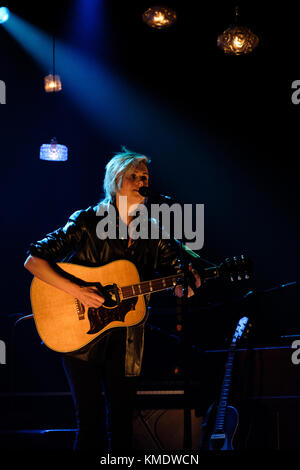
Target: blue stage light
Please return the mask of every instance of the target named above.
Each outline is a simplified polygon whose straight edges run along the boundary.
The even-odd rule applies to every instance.
[[[9,19],[10,13],[8,9],[9,8],[4,7],[0,7],[0,24],[3,23],[4,23]]]

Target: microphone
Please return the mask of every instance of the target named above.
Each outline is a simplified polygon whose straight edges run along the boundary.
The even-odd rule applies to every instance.
[[[171,201],[172,199],[170,196],[164,195],[157,192],[153,190],[146,186],[141,186],[138,191],[143,197],[147,197],[158,200],[165,199]]]

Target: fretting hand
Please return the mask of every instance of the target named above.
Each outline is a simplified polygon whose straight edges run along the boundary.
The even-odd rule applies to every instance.
[[[199,275],[197,271],[192,267],[192,263],[189,263],[189,268],[188,266],[189,271],[193,274],[194,277],[195,287],[198,288],[201,286],[201,280]],[[183,289],[182,285],[178,285],[177,287],[176,285],[174,292],[176,296],[180,298],[183,297]],[[194,293],[191,287],[189,285],[188,288],[188,297],[190,297],[194,295]]]

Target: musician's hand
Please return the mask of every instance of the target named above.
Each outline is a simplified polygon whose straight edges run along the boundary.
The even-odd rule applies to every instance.
[[[198,288],[201,286],[201,281],[200,277],[198,273],[195,269],[193,269],[191,262],[189,265],[189,272],[190,270],[193,274],[194,275],[195,287]],[[175,289],[175,295],[178,297],[182,297],[183,295],[183,289],[181,285],[177,285]],[[194,293],[190,286],[188,286],[188,297],[190,297],[194,295]]]
[[[78,289],[76,289],[76,293],[75,295],[78,300],[84,305],[87,307],[97,308],[101,307],[104,302],[105,299],[100,295],[98,290],[96,286],[78,286]]]

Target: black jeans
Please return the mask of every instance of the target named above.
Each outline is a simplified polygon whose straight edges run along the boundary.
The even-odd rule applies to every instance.
[[[88,362],[67,355],[63,356],[63,364],[71,389],[75,406],[77,426],[78,428],[73,450],[97,450],[105,451],[110,450],[115,451],[132,449],[132,434],[134,405],[137,383],[137,377],[125,377],[124,373],[126,342],[126,329],[116,329],[111,332],[109,337],[102,338],[96,346],[96,352]]]

